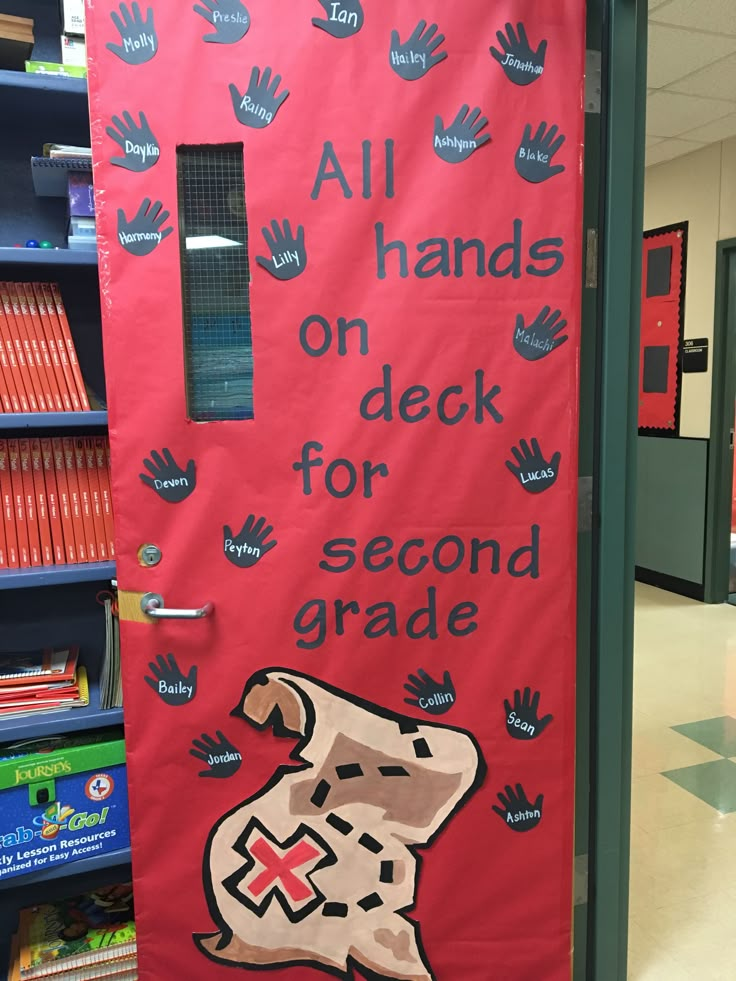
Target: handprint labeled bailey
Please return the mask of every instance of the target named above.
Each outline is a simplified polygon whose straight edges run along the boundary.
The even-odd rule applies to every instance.
[[[545,306],[529,326],[525,327],[523,314],[517,315],[514,333],[514,346],[516,351],[528,361],[535,361],[540,360],[568,340],[567,334],[559,336],[567,325],[567,320],[561,319],[561,310],[556,310],[552,313],[550,306]]]
[[[214,32],[203,35],[203,41],[212,43],[229,44],[236,43],[242,39],[248,31],[250,26],[250,16],[246,8],[240,0],[201,0],[201,3],[195,4],[193,10],[200,15],[213,26]]]
[[[512,830],[518,832],[526,832],[531,830],[539,824],[542,818],[543,794],[539,794],[534,803],[530,803],[521,784],[517,784],[515,792],[511,785],[505,786],[505,793],[496,794],[502,806],[493,805],[493,809],[507,825]]]
[[[150,454],[151,459],[144,459],[143,464],[150,474],[139,473],[139,477],[143,482],[157,493],[160,498],[169,503],[179,503],[188,497],[196,487],[196,469],[194,460],[189,460],[186,469],[182,470],[177,464],[168,448],[163,448],[163,456],[153,449]]]
[[[256,564],[260,558],[278,544],[275,539],[267,540],[274,528],[270,525],[266,525],[266,520],[263,516],[257,520],[251,513],[246,520],[240,533],[235,537],[230,527],[226,525],[223,530],[224,540],[223,547],[226,558],[233,564],[241,568],[247,568]]]
[[[364,13],[360,0],[318,0],[326,14],[325,18],[312,18],[312,24],[334,37],[340,39],[348,38],[358,33],[364,24]]]
[[[180,706],[190,702],[195,698],[197,687],[197,666],[192,666],[186,676],[180,670],[173,654],[169,653],[167,657],[158,654],[155,662],[149,662],[148,666],[152,676],[144,676],[144,680],[159,696],[167,704],[173,706]]]
[[[120,14],[113,10],[110,16],[120,36],[121,44],[116,44],[111,42],[106,45],[107,49],[129,65],[140,65],[152,59],[158,50],[158,40],[154,24],[153,8],[149,7],[144,20],[138,2],[132,2],[130,9],[124,1],[120,6]]]
[[[547,129],[547,122],[542,122],[533,137],[531,124],[527,124],[519,147],[516,154],[515,162],[516,170],[523,179],[531,183],[541,183],[558,174],[565,171],[564,165],[553,165],[552,160],[565,141],[565,135],[558,135],[558,127],[554,125]]]
[[[505,28],[506,34],[500,31],[496,34],[501,50],[491,46],[490,51],[493,58],[500,64],[509,80],[519,86],[529,85],[542,75],[547,47],[547,41],[543,40],[535,52],[530,45],[523,23],[518,23],[515,31],[512,23],[506,23]]]
[[[111,164],[135,172],[143,172],[154,166],[160,155],[160,147],[143,112],[139,112],[139,120],[137,124],[130,112],[124,111],[121,117],[116,115],[112,117],[113,126],[106,127],[106,134],[119,145],[122,156],[111,157]]]
[[[304,239],[304,228],[300,225],[297,229],[296,236],[293,235],[289,220],[283,220],[283,229],[274,219],[271,223],[271,231],[266,226],[262,230],[263,236],[271,253],[271,257],[256,256],[256,262],[277,279],[284,281],[294,279],[303,272],[306,267],[307,261]]]
[[[152,204],[150,199],[145,198],[134,216],[129,222],[122,208],[118,208],[117,227],[118,239],[122,247],[131,254],[140,257],[150,254],[164,238],[173,232],[172,226],[163,227],[170,216],[169,212],[164,210],[161,202],[157,201]]]
[[[442,159],[449,163],[459,163],[468,159],[474,151],[491,139],[490,133],[483,133],[479,132],[488,124],[488,119],[481,115],[481,109],[476,107],[471,111],[468,105],[463,105],[451,125],[445,129],[441,116],[435,116],[434,139],[434,152]]]
[[[504,699],[507,732],[514,739],[526,741],[538,738],[553,719],[553,715],[549,714],[540,719],[538,714],[540,697],[540,692],[536,691],[532,697],[531,688],[527,687],[523,691],[523,696],[520,690],[515,690],[513,707],[508,699]]]
[[[230,84],[229,89],[235,114],[239,122],[252,128],[264,128],[272,122],[281,106],[290,93],[287,88],[277,95],[278,87],[281,81],[281,75],[271,76],[271,67],[266,67],[261,75],[260,69],[255,65],[251,72],[248,88],[242,96],[236,84]]]
[[[532,438],[530,447],[526,440],[522,439],[518,448],[512,447],[511,452],[516,460],[515,464],[510,461],[506,461],[506,466],[527,492],[536,494],[545,491],[555,483],[558,475],[561,456],[560,452],[554,453],[550,461],[546,461],[536,438]]]
[[[241,766],[242,756],[221,731],[217,729],[215,738],[202,733],[201,738],[192,740],[193,749],[188,750],[192,756],[207,764],[208,768],[199,772],[199,777],[222,778],[228,778],[235,774]]]
[[[416,675],[412,674],[408,676],[408,683],[404,684],[404,688],[413,698],[404,698],[404,702],[415,707],[420,708],[429,714],[436,715],[444,714],[450,710],[455,702],[456,698],[454,686],[449,671],[445,671],[442,682],[437,682],[426,672],[420,668]]]
[[[392,30],[389,57],[390,66],[401,78],[409,81],[418,79],[425,75],[428,71],[447,57],[447,52],[436,52],[446,38],[443,34],[437,34],[438,24],[433,24],[428,27],[425,20],[421,20],[406,42],[401,42],[398,30]]]

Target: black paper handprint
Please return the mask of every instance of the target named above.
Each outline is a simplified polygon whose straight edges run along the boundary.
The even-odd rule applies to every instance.
[[[534,494],[543,492],[555,483],[558,475],[561,452],[554,453],[550,461],[546,461],[536,438],[532,438],[530,447],[526,440],[522,439],[518,448],[512,447],[511,452],[515,458],[516,464],[506,460],[506,466],[526,491]]]
[[[343,39],[357,34],[363,26],[364,20],[364,14],[360,0],[318,0],[328,17],[324,18],[312,18],[312,24],[336,38]]]
[[[224,538],[223,548],[226,558],[233,564],[241,568],[247,568],[256,564],[258,560],[278,543],[275,539],[267,540],[274,528],[270,525],[266,525],[266,520],[263,516],[256,521],[255,516],[250,514],[238,536],[234,536],[230,527],[226,525],[223,530]]]
[[[123,155],[111,158],[111,164],[122,167],[132,172],[142,172],[152,168],[159,159],[160,148],[144,113],[139,113],[139,123],[136,123],[131,113],[123,111],[122,118],[116,115],[112,117],[113,126],[106,127],[107,135],[119,145]]]
[[[513,708],[508,699],[503,700],[506,713],[506,725],[508,734],[515,739],[526,741],[534,739],[541,735],[554,717],[549,714],[540,719],[538,713],[540,694],[537,690],[532,697],[530,688],[526,687],[522,694],[520,690],[515,690]]]
[[[214,32],[203,35],[203,41],[212,43],[229,44],[237,43],[244,37],[250,26],[250,17],[246,8],[240,0],[203,0],[193,6],[193,10],[200,15],[214,27]]]
[[[278,96],[276,93],[282,77],[276,74],[271,80],[271,68],[266,66],[261,76],[259,67],[253,66],[247,91],[242,97],[236,84],[230,84],[229,88],[236,117],[241,124],[254,128],[264,128],[272,122],[280,107],[289,95],[289,90],[283,90]]]
[[[196,694],[197,680],[197,667],[193,665],[186,676],[181,672],[172,653],[166,659],[162,654],[157,656],[156,662],[149,662],[149,669],[153,677],[143,676],[146,682],[159,696],[167,705],[178,706],[183,705],[192,701]]]
[[[420,668],[416,675],[409,674],[409,683],[403,685],[405,689],[413,697],[404,699],[405,703],[420,708],[430,714],[435,715],[443,714],[450,710],[455,702],[456,698],[454,686],[449,671],[445,671],[441,683],[433,680],[429,674]]]
[[[192,756],[207,764],[208,768],[199,772],[199,777],[228,778],[235,774],[241,766],[242,756],[221,731],[217,729],[215,738],[202,733],[201,738],[192,740],[193,748],[188,751]]]
[[[395,73],[405,80],[416,80],[425,75],[428,71],[447,57],[447,52],[435,53],[437,48],[445,41],[444,34],[436,34],[439,25],[433,24],[427,28],[426,21],[421,20],[406,42],[401,42],[398,30],[392,30],[389,62]]]
[[[489,123],[486,117],[481,117],[481,110],[477,107],[470,112],[468,105],[463,105],[451,125],[445,130],[441,116],[435,116],[434,139],[434,150],[439,157],[449,163],[458,163],[464,161],[478,148],[491,139],[490,133],[479,133]]]
[[[293,279],[302,273],[306,267],[307,261],[304,239],[304,228],[300,225],[297,229],[296,238],[293,234],[289,220],[283,220],[283,231],[277,220],[272,220],[270,231],[266,226],[262,230],[263,236],[271,253],[271,258],[256,256],[257,263],[278,279],[283,281]]]
[[[497,795],[502,807],[493,805],[493,809],[512,830],[519,832],[525,832],[531,830],[541,822],[544,794],[539,794],[533,806],[529,801],[521,784],[516,784],[516,792],[509,784],[505,788],[505,793],[498,793]]]
[[[152,204],[149,198],[145,198],[134,217],[128,221],[122,208],[118,209],[117,233],[119,242],[124,249],[133,255],[141,257],[150,254],[164,238],[173,232],[172,226],[162,227],[169,218],[170,213],[164,210],[161,202],[157,201]]]
[[[196,487],[196,469],[194,460],[189,460],[186,470],[182,470],[176,463],[168,448],[163,448],[163,457],[155,449],[150,452],[151,459],[144,459],[143,464],[151,475],[140,473],[139,478],[164,500],[170,503],[179,503],[189,496]]]
[[[523,23],[518,23],[515,31],[511,23],[507,23],[505,26],[506,36],[499,30],[496,35],[502,51],[492,46],[490,50],[492,57],[499,62],[510,81],[517,85],[525,86],[530,84],[543,74],[547,45],[547,41],[543,40],[536,51],[531,48]]]
[[[568,335],[558,336],[567,326],[567,321],[561,318],[560,310],[550,311],[550,306],[545,306],[536,318],[527,328],[524,324],[524,319],[522,313],[517,315],[514,333],[514,346],[517,352],[528,361],[536,361],[541,359],[561,345],[568,339]]]
[[[127,3],[122,2],[120,6],[120,14],[112,10],[110,16],[121,37],[121,44],[107,43],[106,48],[130,65],[140,65],[152,59],[158,50],[158,40],[155,29],[152,8],[148,7],[144,20],[138,2],[133,2],[129,10]]]
[[[552,159],[566,140],[563,134],[557,136],[559,129],[555,124],[547,130],[547,122],[542,122],[532,138],[532,126],[527,124],[519,147],[516,154],[515,162],[516,170],[523,179],[531,183],[541,183],[566,170],[563,165],[552,165]]]

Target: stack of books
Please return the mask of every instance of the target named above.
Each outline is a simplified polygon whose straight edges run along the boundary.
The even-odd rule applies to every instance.
[[[0,654],[0,717],[4,719],[88,706],[89,702],[89,693],[86,669],[78,663],[79,651],[77,647],[63,650],[48,650],[29,652]]]
[[[0,69],[23,71],[24,62],[30,57],[34,43],[34,23],[32,19],[0,13]]]
[[[95,207],[92,178],[92,174],[88,172],[70,171],[67,178],[68,220],[68,233],[67,244],[69,249],[96,251],[97,245]]]

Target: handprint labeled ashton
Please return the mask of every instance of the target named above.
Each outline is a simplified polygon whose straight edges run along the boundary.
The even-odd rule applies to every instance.
[[[138,474],[141,480],[158,494],[158,496],[169,503],[178,503],[187,498],[194,491],[196,484],[196,469],[194,460],[189,460],[186,469],[182,470],[175,461],[169,449],[163,448],[163,456],[153,449],[150,454],[151,459],[144,459],[143,464],[150,474]]]
[[[493,58],[500,64],[509,80],[519,86],[529,85],[543,74],[547,44],[546,40],[541,41],[536,51],[530,45],[523,23],[517,23],[516,31],[511,23],[506,23],[505,28],[506,34],[498,30],[496,36],[501,50],[491,46],[490,51]]]
[[[129,65],[140,65],[152,59],[158,50],[158,40],[154,24],[153,8],[149,7],[144,19],[138,2],[133,2],[130,7],[124,2],[120,4],[120,14],[113,10],[110,15],[122,42],[117,44],[111,42],[106,45],[107,49]]]
[[[471,111],[468,105],[463,105],[450,126],[445,128],[442,119],[439,115],[435,117],[434,138],[434,152],[442,159],[449,163],[459,163],[466,160],[481,146],[491,139],[490,132],[483,133],[479,132],[488,124],[488,119],[481,115],[481,109],[476,107]]]
[[[416,675],[412,674],[408,675],[408,683],[404,684],[405,689],[413,698],[404,698],[405,703],[421,709],[429,714],[438,715],[448,712],[452,707],[456,699],[455,689],[449,671],[445,671],[442,682],[435,681],[427,672],[420,668]]]
[[[118,209],[117,232],[119,242],[122,247],[131,254],[140,257],[150,254],[164,238],[173,232],[172,226],[163,227],[170,216],[169,212],[164,210],[161,201],[152,202],[146,197],[133,218],[129,222],[122,208]]]
[[[539,710],[540,692],[536,691],[532,697],[531,688],[527,687],[523,689],[523,696],[519,689],[515,690],[513,706],[506,698],[504,704],[506,716],[506,724],[508,735],[517,740],[528,741],[539,737],[553,719],[551,713],[539,719]]]
[[[135,172],[143,172],[154,166],[160,157],[160,147],[143,112],[139,112],[139,123],[128,111],[123,111],[122,118],[116,115],[112,117],[113,126],[106,127],[106,134],[119,145],[122,155],[111,157],[111,164]]]
[[[550,460],[546,460],[536,438],[532,438],[530,447],[526,440],[522,439],[518,448],[513,446],[511,450],[516,462],[506,461],[506,466],[527,492],[536,494],[545,491],[554,484],[558,476],[561,453],[556,451]]]
[[[531,830],[539,824],[542,818],[543,794],[539,794],[534,803],[530,803],[521,784],[516,784],[516,791],[509,784],[505,788],[505,793],[496,794],[502,806],[493,805],[493,809],[507,825],[512,830],[518,832],[526,832]]]
[[[270,231],[266,226],[262,230],[263,236],[271,253],[271,257],[256,256],[256,262],[276,278],[283,281],[293,279],[302,273],[306,267],[307,258],[304,240],[304,228],[300,224],[294,236],[289,220],[284,220],[281,227],[277,220],[272,220]]]
[[[192,740],[193,748],[189,750],[191,755],[206,764],[208,768],[199,772],[199,777],[220,778],[228,778],[235,774],[241,766],[242,758],[240,753],[220,730],[216,730],[216,739],[202,732],[201,738]]]
[[[533,137],[531,124],[527,124],[519,147],[516,153],[515,164],[517,172],[525,180],[531,183],[541,183],[558,174],[562,173],[565,169],[564,165],[552,165],[552,159],[565,142],[565,136],[561,134],[558,137],[559,128],[554,124],[547,130],[547,122],[542,122]]]
[[[417,80],[447,57],[447,52],[436,52],[446,38],[443,34],[437,34],[438,24],[433,24],[428,27],[425,20],[421,20],[406,42],[401,42],[398,30],[392,30],[389,57],[390,67],[403,79],[408,81]]]
[[[230,84],[229,89],[235,114],[239,122],[252,128],[264,128],[272,122],[281,106],[289,94],[289,90],[285,89],[277,95],[278,87],[281,81],[281,75],[271,76],[271,67],[266,67],[261,75],[260,69],[255,65],[251,72],[248,88],[242,96],[236,84]]]
[[[203,35],[203,41],[211,43],[230,44],[236,43],[242,39],[250,28],[250,17],[246,8],[240,0],[201,0],[201,3],[195,4],[193,10],[211,24],[214,29],[212,33]]]
[[[230,527],[226,525],[223,530],[224,539],[223,546],[225,556],[233,564],[241,568],[247,568],[254,565],[269,551],[276,546],[277,541],[269,538],[274,526],[266,525],[266,520],[263,516],[257,520],[251,513],[246,520],[239,534],[235,537]]]
[[[312,24],[316,27],[336,38],[343,39],[350,37],[358,33],[364,24],[364,13],[360,0],[318,0],[326,14],[324,18],[312,18]]]
[[[514,333],[514,347],[517,352],[528,361],[539,361],[569,339],[566,334],[560,335],[567,325],[567,320],[561,319],[561,310],[556,310],[552,312],[550,306],[545,306],[529,326],[525,327],[523,315],[518,313]]]
[[[167,704],[173,706],[180,706],[190,702],[195,698],[197,687],[197,666],[192,666],[186,676],[180,670],[173,654],[169,653],[167,657],[158,654],[155,662],[149,662],[148,666],[152,676],[144,675],[144,680],[159,696]]]

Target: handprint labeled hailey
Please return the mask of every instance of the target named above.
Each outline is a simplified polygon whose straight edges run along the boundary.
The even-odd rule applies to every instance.
[[[389,60],[391,67],[397,75],[406,80],[416,80],[425,75],[428,71],[447,57],[447,52],[434,52],[445,40],[444,34],[436,34],[439,25],[433,24],[427,28],[426,21],[421,20],[406,42],[402,43],[398,30],[392,30]]]
[[[531,183],[541,183],[565,170],[564,165],[553,165],[551,160],[565,142],[565,136],[561,134],[557,137],[558,127],[554,125],[547,129],[547,122],[542,122],[532,138],[532,125],[527,124],[519,147],[516,154],[515,162],[516,170],[523,179]]]
[[[535,52],[530,45],[523,23],[518,23],[515,31],[511,23],[506,23],[505,28],[505,35],[499,30],[496,35],[502,51],[492,46],[490,50],[492,56],[502,67],[508,79],[516,85],[525,86],[530,84],[543,74],[547,45],[547,41],[543,40]]]
[[[144,459],[143,464],[150,474],[139,473],[140,479],[163,499],[169,503],[179,503],[189,496],[196,487],[196,469],[194,460],[189,460],[186,469],[182,470],[176,463],[168,448],[163,448],[163,457],[155,449],[150,452],[151,459]]]
[[[163,227],[171,214],[163,209],[161,201],[152,202],[146,197],[133,218],[129,222],[122,208],[118,208],[117,232],[119,241],[122,247],[131,254],[139,257],[150,254],[164,238],[173,232],[172,226]]]
[[[526,832],[531,830],[539,824],[542,818],[543,794],[539,794],[533,806],[529,801],[521,784],[516,784],[516,792],[509,784],[505,788],[505,793],[496,794],[503,807],[493,805],[493,809],[510,828],[517,832]]]
[[[132,2],[130,9],[124,1],[120,6],[120,15],[115,11],[111,11],[111,18],[120,35],[121,43],[117,44],[111,42],[106,45],[108,49],[129,65],[140,65],[152,59],[158,50],[158,40],[154,26],[153,9],[149,6],[144,20],[138,2]]]
[[[262,230],[263,236],[271,253],[271,258],[256,256],[257,263],[278,279],[283,281],[293,279],[302,273],[306,267],[307,261],[304,239],[304,228],[300,225],[297,229],[296,236],[293,235],[289,220],[283,220],[283,229],[275,219],[271,223],[271,231],[265,226]]]
[[[364,14],[360,0],[318,0],[326,14],[327,18],[312,18],[312,24],[336,38],[343,39],[358,33],[364,24]]]
[[[536,691],[532,697],[530,688],[526,687],[522,694],[520,690],[515,690],[513,708],[508,699],[504,700],[507,732],[513,739],[528,741],[537,738],[546,728],[553,719],[553,715],[549,714],[540,719],[538,713],[540,693]]]
[[[169,653],[166,659],[163,655],[158,655],[155,662],[149,662],[148,666],[152,676],[144,676],[144,680],[159,696],[167,704],[173,706],[180,706],[191,702],[196,695],[197,681],[197,667],[193,665],[186,676],[181,672],[173,655]]]
[[[247,568],[256,564],[258,560],[278,543],[275,539],[267,540],[274,528],[270,525],[266,525],[266,520],[263,516],[256,521],[255,516],[250,514],[238,536],[234,536],[230,527],[226,525],[223,530],[224,538],[223,548],[226,558],[233,564],[241,568]]]
[[[555,483],[558,475],[561,452],[554,453],[550,461],[546,461],[536,438],[532,438],[530,447],[526,440],[521,440],[518,448],[512,447],[511,452],[516,460],[516,464],[506,460],[506,465],[510,472],[514,475],[525,490],[534,494],[543,492]]]
[[[536,361],[541,359],[568,340],[568,335],[559,336],[567,325],[567,321],[561,318],[560,310],[551,311],[549,306],[545,306],[536,318],[527,328],[524,324],[524,319],[522,313],[517,315],[514,333],[514,346],[517,352],[528,361]]]
[[[408,676],[409,683],[404,684],[404,688],[413,697],[404,699],[405,703],[422,709],[433,716],[443,714],[450,710],[456,699],[455,690],[449,671],[445,671],[442,682],[437,682],[426,672],[420,668],[417,673],[418,677],[412,674]]]
[[[459,163],[467,159],[478,148],[491,139],[490,133],[479,133],[489,123],[486,117],[481,117],[481,109],[476,107],[471,112],[468,105],[463,105],[451,125],[446,130],[440,116],[435,116],[434,139],[434,151],[442,159],[449,163]]]
[[[276,74],[271,80],[271,67],[266,67],[261,75],[259,67],[253,66],[247,91],[242,97],[236,84],[230,84],[229,89],[235,114],[239,122],[252,128],[264,128],[272,122],[280,107],[289,95],[289,90],[284,90],[276,95],[282,76]]]
[[[201,3],[195,4],[193,10],[200,15],[214,27],[214,32],[203,35],[203,41],[212,43],[229,44],[237,43],[245,36],[250,26],[250,15],[241,0],[201,0]]]
[[[113,126],[106,127],[106,132],[110,138],[116,142],[122,151],[122,156],[111,157],[111,164],[135,172],[142,172],[152,168],[159,159],[160,148],[144,113],[139,112],[139,120],[137,124],[130,112],[124,111],[121,117],[116,115],[112,117]]]
[[[216,739],[202,732],[201,738],[192,740],[193,749],[188,750],[192,756],[207,764],[208,768],[199,772],[199,777],[228,778],[235,774],[241,766],[242,756],[221,731],[216,730]]]

